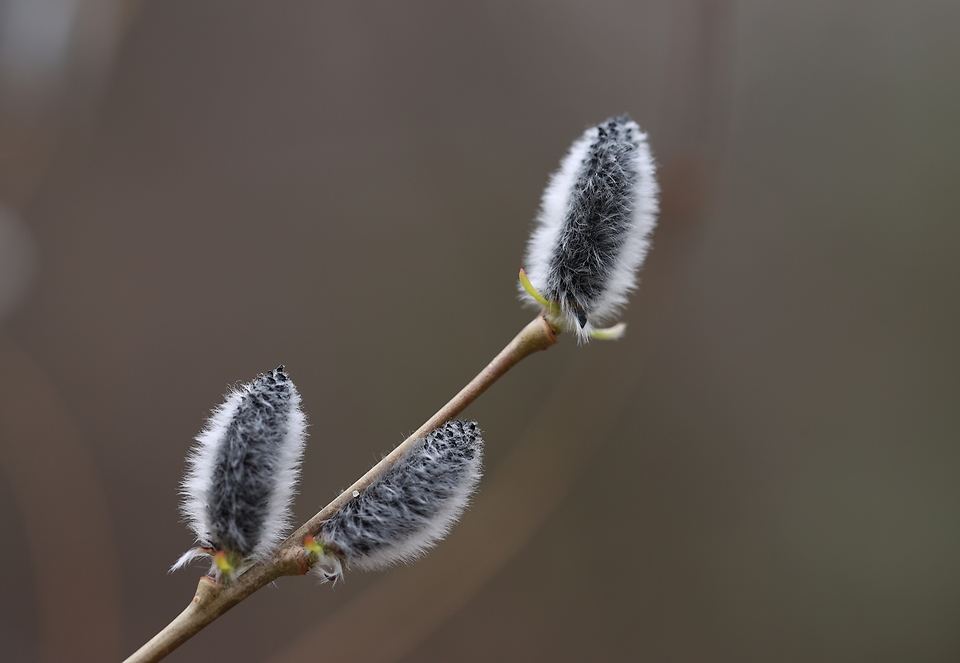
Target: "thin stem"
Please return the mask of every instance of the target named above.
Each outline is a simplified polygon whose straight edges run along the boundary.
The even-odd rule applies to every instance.
[[[422,439],[426,434],[453,419],[500,377],[523,358],[536,351],[546,349],[558,341],[554,331],[544,318],[538,317],[530,323],[466,386],[451,400],[425,423],[351,486],[293,533],[284,544],[293,540],[299,545],[307,534],[317,535],[323,523],[352,499],[354,492],[361,492],[399,460],[417,440]]]
[[[390,468],[406,453],[415,442],[431,431],[453,419],[499,378],[522,359],[538,350],[545,350],[557,342],[555,331],[541,315],[531,322],[463,389],[432,417],[363,476],[294,532],[280,545],[271,558],[253,565],[229,584],[220,584],[207,577],[202,578],[194,598],[184,611],[167,626],[126,660],[125,663],[148,663],[160,660],[207,625],[251,594],[282,576],[306,574],[310,567],[309,554],[302,545],[307,535],[317,535],[325,521]]]

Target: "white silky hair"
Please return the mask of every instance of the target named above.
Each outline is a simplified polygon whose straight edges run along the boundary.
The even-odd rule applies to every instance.
[[[250,382],[233,389],[226,394],[224,403],[214,409],[187,458],[187,469],[181,488],[181,512],[201,547],[186,552],[170,570],[181,568],[194,559],[210,555],[205,549],[220,550],[223,526],[212,518],[209,508],[215,486],[218,463],[222,462],[229,437],[228,432],[237,417],[244,399],[268,389],[263,381],[268,378],[280,378],[285,387],[283,398],[279,401],[282,411],[277,421],[281,429],[267,431],[277,442],[265,451],[271,462],[267,465],[246,467],[240,481],[255,481],[268,488],[268,496],[263,511],[257,514],[263,518],[247,560],[263,559],[278,546],[291,523],[290,507],[300,475],[300,466],[305,442],[307,422],[301,407],[300,395],[281,367]]]
[[[445,537],[465,509],[482,473],[482,438],[475,422],[453,421],[428,434],[390,469],[324,524],[320,534],[321,540],[343,557],[348,569],[377,570],[419,558]],[[332,557],[317,570],[324,580],[334,580],[343,572],[337,560]]]
[[[630,185],[629,200],[623,202],[632,208],[630,220],[621,236],[619,249],[615,252],[601,252],[595,256],[596,262],[606,264],[582,265],[583,270],[603,267],[607,275],[599,296],[591,299],[588,310],[581,311],[587,318],[585,325],[579,324],[577,312],[564,301],[559,302],[561,328],[575,330],[581,342],[588,340],[594,329],[618,313],[627,302],[629,293],[637,287],[637,272],[650,247],[650,234],[656,225],[658,187],[655,176],[655,166],[646,136],[637,124],[625,117],[610,120],[589,129],[573,143],[545,188],[533,230],[526,250],[524,268],[533,286],[550,300],[552,264],[563,250],[562,241],[565,233],[569,233],[573,207],[577,196],[586,195],[577,189],[578,181],[592,151],[603,139],[602,128],[618,123],[631,134],[634,140],[631,166],[636,175]],[[538,302],[521,287],[521,299],[538,306]]]

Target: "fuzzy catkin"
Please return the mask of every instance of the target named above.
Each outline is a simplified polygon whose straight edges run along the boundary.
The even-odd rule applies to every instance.
[[[422,555],[446,534],[462,513],[481,476],[483,440],[476,422],[457,421],[448,423],[419,440],[407,454],[324,524],[320,533],[321,542],[336,551],[350,568],[365,570],[381,569],[402,561],[410,561]],[[324,573],[328,580],[337,574]]]
[[[658,206],[654,164],[646,137],[637,124],[624,115],[607,121],[586,131],[571,147],[544,192],[535,227],[527,247],[525,267],[530,281],[546,299],[559,305],[561,327],[575,330],[581,340],[586,340],[597,325],[616,313],[626,303],[628,292],[636,287],[636,272],[649,249],[649,235],[655,225]],[[523,296],[533,302],[527,293],[521,291]]]
[[[188,468],[182,487],[182,512],[202,547],[229,552],[243,559],[263,557],[279,543],[290,521],[289,505],[295,492],[306,432],[306,419],[300,407],[300,396],[282,365],[227,394],[225,402],[214,411],[188,458]],[[198,555],[187,553],[175,567]]]

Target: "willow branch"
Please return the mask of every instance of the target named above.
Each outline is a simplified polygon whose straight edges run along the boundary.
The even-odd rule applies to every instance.
[[[523,329],[476,377],[440,410],[357,481],[290,535],[277,549],[270,559],[256,563],[228,584],[221,584],[208,577],[201,578],[196,594],[186,609],[167,626],[126,660],[125,663],[150,663],[160,660],[221,615],[262,587],[283,576],[304,574],[310,569],[310,558],[303,546],[305,536],[318,534],[324,522],[389,469],[420,439],[433,430],[453,419],[499,378],[525,357],[539,350],[545,350],[557,342],[555,331],[542,316],[538,316]]]

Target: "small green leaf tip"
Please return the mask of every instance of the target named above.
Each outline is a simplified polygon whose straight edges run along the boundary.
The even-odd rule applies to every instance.
[[[249,565],[243,558],[235,553],[229,551],[219,550],[214,553],[211,575],[216,577],[218,582],[229,583],[243,570]]]
[[[524,290],[539,303],[543,306],[546,311],[553,314],[557,314],[560,310],[557,304],[549,301],[540,294],[530,281],[522,267],[519,272],[519,280]]]
[[[590,337],[599,340],[618,340],[624,335],[627,323],[621,322],[607,328],[595,329],[591,332]]]
[[[304,539],[303,546],[304,544],[304,548],[314,555],[320,555],[323,551],[323,546],[311,535],[307,535]]]

